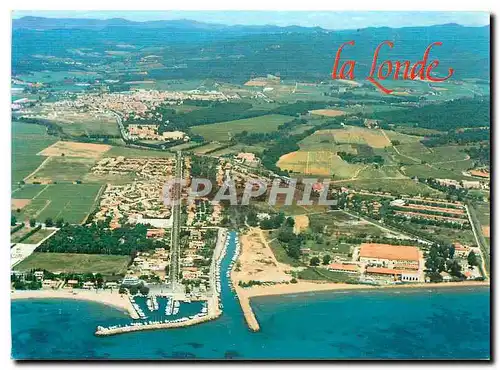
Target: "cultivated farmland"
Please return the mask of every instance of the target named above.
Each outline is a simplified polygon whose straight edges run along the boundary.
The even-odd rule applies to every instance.
[[[288,116],[272,114],[273,115],[268,115],[251,118],[198,126],[192,128],[193,133],[203,136],[206,141],[228,141],[232,135],[246,131],[250,133],[264,133],[276,131],[279,126],[284,123],[293,119],[292,117]]]
[[[92,209],[102,185],[90,184],[49,184],[42,188],[32,199],[30,203],[26,207],[22,209],[18,216],[18,219],[26,220],[32,218],[42,221],[49,217],[54,220],[61,218],[70,223],[81,223]],[[26,191],[32,192],[34,188],[30,188]],[[21,195],[26,196],[22,193],[23,189],[20,189]],[[12,195],[17,197],[17,192]]]

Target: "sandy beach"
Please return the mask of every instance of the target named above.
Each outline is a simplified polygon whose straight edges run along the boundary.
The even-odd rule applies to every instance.
[[[114,290],[113,292],[100,290],[97,292],[94,290],[90,291],[88,290],[74,289],[72,290],[37,290],[15,291],[11,293],[11,299],[72,299],[90,301],[101,303],[118,309],[127,313],[131,318],[135,319],[139,318],[131,303],[127,295],[118,293],[118,290]]]

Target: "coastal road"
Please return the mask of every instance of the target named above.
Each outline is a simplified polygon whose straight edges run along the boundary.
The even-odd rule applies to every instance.
[[[181,184],[182,176],[182,166],[183,164],[181,151],[178,151],[177,154],[175,170],[175,177],[176,181],[171,190],[171,195],[173,200],[172,209],[172,218],[173,220],[171,232],[171,256],[170,277],[172,289],[174,292],[180,290],[179,278],[179,269],[180,247],[180,229],[181,207],[181,192],[182,188]]]
[[[484,276],[487,280],[490,277],[488,272],[487,265],[490,266],[490,255],[489,246],[484,237],[482,233],[481,226],[476,214],[474,208],[470,202],[467,202],[466,206],[465,206],[467,213],[478,248],[480,255],[482,263],[481,264],[481,268],[483,271]]]

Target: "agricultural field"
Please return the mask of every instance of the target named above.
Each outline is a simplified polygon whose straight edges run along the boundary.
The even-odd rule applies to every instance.
[[[35,184],[27,184],[19,187],[12,191],[11,195],[13,199],[12,200],[12,209],[18,209],[23,208],[35,197],[42,191],[44,191],[47,185]]]
[[[241,152],[250,152],[258,155],[258,154],[262,153],[265,149],[265,147],[261,146],[253,145],[237,144],[232,146],[218,150],[209,154],[212,156],[222,156],[233,155],[237,154]]]
[[[55,229],[41,229],[39,230],[22,241],[23,244],[37,244],[55,232]],[[26,227],[11,235],[11,242],[16,243],[21,241],[20,239],[30,231],[30,228]]]
[[[118,274],[125,273],[130,260],[129,256],[102,255],[98,254],[84,254],[62,253],[39,253],[35,252],[28,257],[16,266],[16,270],[23,271],[34,269],[44,269],[53,272],[78,273],[90,273],[113,274]]]
[[[82,181],[95,163],[95,159],[89,158],[65,157],[48,157],[46,161],[28,178],[26,179],[26,183],[39,183],[43,184],[54,183],[71,183],[77,181]]]
[[[196,154],[207,154],[220,148],[223,148],[225,145],[218,142],[212,142],[205,145],[199,146],[193,149],[189,151]]]
[[[407,176],[411,177],[415,176],[419,178],[442,178],[458,180],[458,181],[462,180],[471,179],[471,178],[463,175],[460,171],[456,171],[445,169],[441,167],[436,167],[435,165],[425,164],[416,164],[414,165],[406,165],[402,170]]]
[[[39,153],[38,154],[42,156],[47,156],[68,157],[91,158],[98,158],[111,149],[111,146],[103,144],[84,143],[67,141],[59,141],[46,148]]]
[[[390,140],[385,136],[381,130],[376,130],[358,127],[346,126],[345,128],[341,129],[320,130],[315,133],[326,138],[330,137],[338,144],[364,144],[374,148],[383,148],[391,145]]]
[[[207,141],[228,141],[232,135],[246,131],[253,133],[264,133],[276,131],[280,125],[293,119],[292,117],[283,115],[271,114],[273,115],[268,115],[232,121],[203,125],[192,127],[191,131],[196,134],[201,135]]]
[[[465,161],[469,159],[469,157],[464,151],[465,147],[457,146],[440,146],[432,148],[428,148],[418,142],[399,145],[396,148],[400,155],[404,156],[411,159],[416,163],[419,164],[423,162],[433,164],[443,164],[452,163],[460,161]]]
[[[41,185],[40,191],[32,198],[30,203],[23,208],[16,216],[20,220],[28,220],[31,218],[42,221],[49,217],[54,220],[61,218],[70,223],[82,223],[93,208],[100,190],[102,186],[97,184],[51,184],[49,185]],[[22,196],[20,199],[26,199],[26,193],[33,194],[35,188],[29,187],[25,192],[23,188],[11,195],[15,198]]]
[[[446,196],[442,193],[426,185],[407,178],[403,178],[401,179],[366,179],[348,180],[335,183],[335,185],[339,185],[356,190],[381,191],[389,192],[394,194],[417,195],[422,195],[426,197],[443,198]]]
[[[57,111],[57,118],[52,121],[62,129],[64,133],[72,136],[93,135],[101,135],[118,136],[120,135],[117,123],[116,118],[113,114],[109,113],[86,112],[84,113],[68,111]]]
[[[328,117],[335,117],[340,116],[345,114],[345,112],[341,110],[329,109],[318,109],[314,110],[312,110],[311,109],[310,114],[313,115]]]
[[[282,156],[276,164],[282,169],[308,175],[324,176],[329,177],[334,176],[335,179],[351,178],[356,176],[356,173],[364,167],[359,164],[350,164],[343,160],[333,152],[327,151],[299,151],[289,153]]]
[[[30,228],[26,227],[21,228],[21,229],[16,231],[10,235],[11,244],[12,243],[18,243],[30,230]]]
[[[471,229],[460,230],[444,227],[435,226],[427,225],[420,225],[415,223],[411,223],[412,227],[431,234],[437,239],[445,242],[451,244],[457,242],[466,245],[475,245],[476,243],[474,235]]]
[[[491,224],[490,216],[491,218],[490,212],[491,212],[489,203],[478,202],[473,205],[476,212],[476,215],[481,225],[482,231],[484,236],[489,243],[490,241],[490,222]]]
[[[48,135],[44,126],[32,124],[22,123],[15,121],[12,124],[12,183],[15,191],[16,185],[35,170],[46,158],[36,155],[37,153],[55,142],[55,138]]]
[[[369,222],[350,215],[341,211],[334,211],[321,214],[313,214],[309,215],[310,228],[314,231],[322,234],[325,238],[331,242],[336,242],[339,235],[350,236],[368,235],[376,237],[381,237],[385,236],[394,238],[395,234],[388,232]],[[322,250],[330,246],[327,242],[321,243],[316,242],[308,245],[312,250]]]

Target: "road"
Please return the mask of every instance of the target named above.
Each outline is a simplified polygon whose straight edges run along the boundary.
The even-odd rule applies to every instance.
[[[132,138],[130,138],[128,133],[123,124],[122,118],[121,117],[118,113],[114,111],[110,111],[116,118],[119,130],[123,140],[126,142],[127,142]]]
[[[181,192],[182,188],[181,184],[182,176],[182,169],[183,163],[181,151],[177,151],[177,156],[175,170],[175,175],[176,181],[171,191],[171,195],[173,200],[172,209],[172,219],[173,219],[171,231],[171,254],[170,277],[171,285],[174,292],[182,289],[182,285],[178,283],[179,277],[180,240],[181,206]]]
[[[487,265],[490,265],[489,246],[484,237],[482,233],[480,222],[477,218],[475,211],[471,203],[465,205],[467,213],[472,229],[478,248],[482,262],[481,267],[483,271],[485,279],[489,279],[489,275]]]

